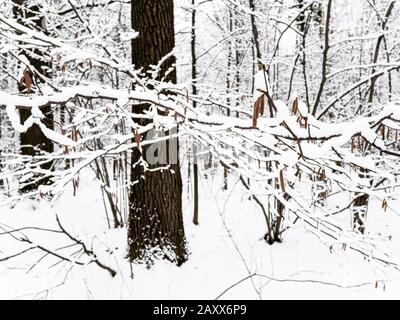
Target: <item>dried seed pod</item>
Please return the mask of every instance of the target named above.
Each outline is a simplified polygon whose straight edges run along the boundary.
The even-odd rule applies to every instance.
[[[139,133],[138,133],[136,130],[134,134],[136,145],[137,143],[137,147],[140,148],[141,137]]]
[[[21,79],[21,83],[23,79],[23,83],[28,90],[29,91],[31,90],[32,86],[32,79],[28,68],[26,68],[23,73],[23,78]]]
[[[256,128],[257,126],[257,121],[260,114],[263,115],[264,115],[265,107],[265,102],[264,95],[261,95],[256,101],[254,105],[253,112],[253,127]]]
[[[293,105],[292,110],[293,115],[297,114],[298,110],[298,104],[299,106],[298,99],[297,97],[294,101]]]
[[[286,193],[285,187],[285,183],[283,174],[283,170],[280,170],[279,177],[280,187],[282,191],[282,192]]]

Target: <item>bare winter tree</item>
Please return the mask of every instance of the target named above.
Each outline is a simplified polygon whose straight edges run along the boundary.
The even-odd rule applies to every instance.
[[[192,91],[193,95],[197,95],[196,77],[197,79],[197,65],[196,42],[196,1],[192,0],[191,32],[191,46],[192,68],[192,82],[193,80]],[[197,150],[193,150],[194,156],[195,157],[193,165],[193,179],[194,191],[193,189],[194,197],[194,205],[193,222],[195,225],[199,225],[199,173],[198,162],[196,156]],[[198,102],[193,102],[193,107],[196,108]]]
[[[167,169],[164,164],[145,165],[147,147],[133,149],[131,181],[139,181],[133,184],[130,194],[129,236],[129,256],[131,260],[140,259],[146,259],[151,248],[157,248],[169,250],[173,255],[166,254],[166,258],[176,261],[179,266],[186,260],[185,238],[182,214],[182,204],[181,200],[182,186],[179,159],[171,159]],[[132,1],[132,28],[140,34],[132,43],[132,61],[135,66],[141,68],[144,74],[152,70],[151,67],[161,64],[156,79],[176,83],[175,57],[172,52],[175,45],[174,36],[174,6],[172,0],[160,1],[154,0]],[[144,104],[134,108],[133,113],[142,113],[149,109],[150,105]],[[140,124],[145,125],[147,121],[141,120]]]
[[[21,93],[28,94],[40,93],[40,86],[50,75],[50,66],[47,60],[43,60],[43,53],[38,50],[21,50],[19,58],[22,79],[19,79],[18,88]],[[34,124],[25,132],[21,133],[20,138],[22,155],[33,157],[41,153],[52,153],[54,150],[54,143],[46,137],[38,125]],[[45,31],[45,18],[39,11],[37,6],[28,6],[27,0],[13,0],[14,6],[14,14],[18,22],[22,24],[30,23],[29,27],[38,30]],[[31,180],[23,183],[20,189],[23,192],[28,192],[37,189],[38,185],[43,184],[48,184],[50,181],[48,176],[44,177],[34,176]],[[45,116],[43,123],[50,129],[54,128],[53,116],[50,104],[40,109]],[[31,110],[20,106],[19,110],[21,125],[31,116]],[[43,161],[40,167],[45,170],[51,169],[52,161]]]

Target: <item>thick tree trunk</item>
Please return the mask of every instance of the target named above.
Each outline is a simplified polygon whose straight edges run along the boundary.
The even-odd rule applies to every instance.
[[[170,170],[144,171],[143,166],[139,164],[141,156],[146,162],[146,152],[147,148],[143,148],[142,153],[137,149],[133,149],[131,182],[139,181],[132,185],[130,193],[129,228],[128,234],[129,250],[129,257],[131,261],[135,260],[151,262],[153,258],[161,253],[168,259],[180,265],[187,259],[183,221],[181,197],[182,193],[182,184],[179,163],[170,165]],[[132,62],[137,68],[142,67],[144,72],[148,71],[150,65],[157,65],[159,61],[174,49],[174,19],[173,0],[141,0],[132,2],[132,28],[139,32],[139,36],[132,41]],[[167,81],[176,82],[176,71],[169,70],[175,62],[175,57],[171,56],[163,64],[158,78]],[[133,113],[141,113],[149,106],[143,104],[140,108],[134,107]],[[163,165],[149,165],[150,169],[155,169]],[[144,125],[147,121],[141,120],[140,124]],[[168,69],[169,74],[165,76]]]
[[[48,71],[51,66],[41,59],[32,56],[41,54],[34,51],[32,55],[22,52],[20,53],[25,55],[29,62],[30,68],[26,67],[24,79],[23,77],[18,84],[19,91],[27,94],[36,92],[38,86],[42,81],[40,75],[49,77]],[[44,152],[51,153],[54,151],[54,143],[44,135],[38,125],[35,124],[25,132],[20,134],[21,154],[33,157]],[[19,23],[25,25],[24,19],[28,19],[34,23],[35,28],[42,29],[44,24],[43,21],[44,17],[39,15],[37,6],[32,6],[28,8],[24,7],[26,0],[13,0],[15,6],[13,12]],[[43,177],[35,176],[30,181],[24,182],[24,185],[20,188],[21,192],[27,192],[36,190],[39,185],[50,184],[50,176]],[[53,116],[51,106],[40,108],[45,117],[42,121],[47,127],[53,130],[54,128]],[[29,109],[19,109],[21,125],[32,115]],[[52,161],[48,161],[40,165],[41,169],[50,170],[52,166]],[[32,27],[32,24],[27,27]]]

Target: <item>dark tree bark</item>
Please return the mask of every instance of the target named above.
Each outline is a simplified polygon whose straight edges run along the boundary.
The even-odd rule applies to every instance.
[[[191,42],[192,69],[192,91],[193,95],[197,95],[197,66],[196,43],[196,1],[192,0],[192,19]],[[199,180],[198,182],[199,175],[197,153],[197,149],[195,143],[193,147],[194,161],[193,166],[194,200],[194,205],[193,222],[195,225],[199,225]],[[198,106],[195,100],[193,104],[194,109]]]
[[[230,111],[231,104],[230,91],[232,86],[231,82],[234,83],[234,80],[231,81],[232,65],[232,40],[229,40],[228,45],[227,69],[226,78],[226,87],[227,101],[227,105],[229,108],[227,110],[227,116],[230,117],[231,115],[231,109]],[[228,8],[229,12],[229,19],[228,28],[230,34],[234,33],[233,32],[233,25],[234,19],[233,15],[233,11],[230,7]],[[228,169],[225,165],[224,167],[223,182],[223,190],[227,191],[228,189]],[[252,91],[254,90],[254,81],[252,81],[253,90]],[[254,62],[253,64],[253,70],[254,68]],[[253,71],[253,77],[254,75],[254,69]]]
[[[50,64],[43,60],[37,57],[43,54],[34,49],[31,53],[25,52],[21,52],[28,60],[31,67],[26,67],[23,77],[18,84],[18,88],[21,93],[35,93],[38,87],[42,81],[41,76],[49,77]],[[38,125],[35,124],[25,132],[20,134],[21,154],[33,157],[44,152],[51,153],[54,151],[54,143],[44,135]],[[44,17],[40,15],[38,6],[31,6],[28,8],[24,6],[27,2],[26,0],[13,0],[15,6],[13,12],[18,22],[28,27],[43,30],[44,21]],[[42,177],[34,176],[31,181],[25,182],[23,186],[20,188],[21,192],[27,192],[36,190],[39,185],[50,184],[50,176]],[[54,128],[53,116],[50,104],[49,106],[40,108],[45,117],[42,121],[47,127],[53,130]],[[31,116],[30,109],[19,109],[21,125]],[[48,161],[40,165],[41,169],[49,170],[52,166],[52,161]],[[30,22],[28,26],[26,22],[28,18]]]
[[[316,97],[314,105],[312,111],[312,115],[315,116],[317,112],[327,80],[328,66],[328,56],[330,48],[330,36],[331,28],[330,24],[333,0],[328,0],[326,12],[326,17],[324,35],[324,47],[322,55],[323,55],[322,64],[322,72],[320,85]]]
[[[262,68],[262,56],[260,48],[259,39],[259,35],[255,17],[255,5],[254,0],[249,0],[249,5],[251,12],[250,19],[251,17],[251,22],[253,38],[253,42],[256,53],[257,63],[260,71]]]
[[[301,35],[297,42],[297,48],[298,56],[296,59],[296,64],[299,59],[301,64],[304,82],[305,98],[308,109],[310,110],[310,98],[307,71],[306,46],[308,30],[309,30],[312,13],[306,10],[304,0],[298,0],[298,6],[300,13],[297,19],[297,26],[299,31]],[[294,76],[295,68],[293,68],[292,78],[290,82],[290,92],[291,94],[291,89],[293,77]],[[290,94],[288,97],[290,98]]]
[[[181,197],[182,193],[182,183],[179,163],[170,165],[170,170],[144,171],[143,166],[139,163],[141,156],[146,160],[146,148],[142,148],[142,153],[135,147],[132,156],[132,165],[131,182],[138,181],[132,185],[130,193],[130,206],[128,239],[130,260],[152,262],[154,255],[161,253],[168,259],[180,265],[187,259],[187,253],[185,247],[185,238],[183,222]],[[139,32],[139,36],[132,41],[132,62],[137,68],[142,67],[144,73],[149,70],[149,65],[157,65],[160,60],[172,51],[175,45],[174,34],[174,19],[173,0],[141,0],[132,2],[131,6],[132,22],[132,28]],[[171,56],[163,63],[158,78],[167,81],[176,82],[176,70],[169,70],[175,62],[175,57]],[[142,113],[149,105],[135,106],[133,112]],[[155,169],[161,165],[149,165],[151,169]],[[140,125],[146,125],[146,120],[140,120]],[[167,69],[169,73],[166,77]]]
[[[149,71],[149,66],[158,64],[160,60],[172,51],[175,45],[174,30],[174,13],[173,0],[155,1],[157,0],[134,0],[131,5],[132,27],[135,31],[139,32],[139,36],[132,41],[132,63],[138,67],[142,67],[144,72]],[[176,62],[176,58],[172,55],[163,63],[158,79],[164,78],[169,68]],[[176,84],[176,70],[172,71],[165,79],[166,82],[170,81]]]
[[[383,22],[382,20],[380,24],[382,31],[382,32],[386,32],[387,24],[388,20],[392,13],[396,1],[392,1],[389,5],[384,17]],[[372,63],[375,64],[378,62],[381,45],[385,40],[385,37],[383,33],[380,37],[379,35],[376,45],[375,49]],[[368,102],[370,104],[373,102],[376,82],[378,77],[376,76],[375,76],[371,78],[371,83],[369,91]],[[376,71],[376,69],[374,66],[371,71],[373,75]],[[389,77],[390,76],[390,72],[388,72]],[[371,113],[368,114],[371,115]]]

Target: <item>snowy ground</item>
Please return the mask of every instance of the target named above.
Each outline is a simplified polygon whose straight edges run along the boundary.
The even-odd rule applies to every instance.
[[[300,223],[286,233],[282,244],[268,245],[263,239],[265,223],[259,209],[245,197],[239,183],[235,187],[236,179],[232,177],[230,183],[234,190],[223,194],[218,173],[215,177],[201,178],[200,226],[194,226],[191,222],[192,204],[185,193],[185,227],[191,255],[189,261],[179,268],[165,261],[159,261],[149,270],[143,265],[132,265],[133,280],[129,264],[125,260],[126,229],[108,230],[100,191],[96,183],[89,179],[74,198],[69,192],[52,205],[44,200],[28,200],[12,208],[0,207],[1,226],[23,227],[28,226],[57,229],[55,213],[66,230],[86,243],[97,255],[102,262],[118,271],[118,275],[114,278],[106,271],[94,264],[72,267],[70,262],[60,263],[57,259],[36,250],[0,263],[0,299],[216,299],[230,299],[353,298],[398,298],[400,291],[400,273],[370,264],[352,252],[342,250],[336,245],[333,252],[313,234],[304,230]],[[53,249],[70,244],[65,235],[37,230],[22,230],[32,242]],[[7,235],[1,235],[0,257],[16,253],[27,246]],[[56,251],[61,254],[74,253],[74,247]],[[77,260],[88,262],[84,256]],[[243,280],[253,274],[258,275]]]

